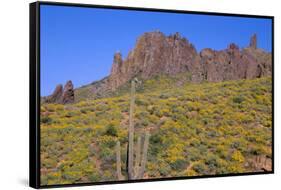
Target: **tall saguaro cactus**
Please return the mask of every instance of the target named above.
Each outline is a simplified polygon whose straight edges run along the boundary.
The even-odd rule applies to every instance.
[[[128,180],[133,179],[133,159],[134,153],[133,155],[134,145],[134,123],[133,116],[134,112],[135,98],[135,79],[133,79],[131,83],[131,92],[130,105],[129,122],[129,138],[128,155]]]
[[[145,171],[145,167],[147,160],[147,154],[149,142],[149,132],[146,132],[145,135],[143,150],[141,156],[141,136],[139,136],[137,140],[136,150],[135,154],[136,154],[135,164],[134,161],[134,122],[133,118],[135,102],[135,88],[137,80],[138,79],[133,79],[131,83],[131,92],[130,103],[129,124],[129,131],[128,135],[129,139],[128,145],[127,164],[127,172],[128,180],[135,179],[141,179],[143,176]],[[124,178],[121,172],[121,163],[120,142],[118,141],[116,145],[116,163],[117,177],[119,180],[123,180]]]

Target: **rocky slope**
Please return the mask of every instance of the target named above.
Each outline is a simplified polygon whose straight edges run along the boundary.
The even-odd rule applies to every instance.
[[[127,57],[123,58],[120,52],[115,53],[110,75],[103,79],[75,90],[75,94],[82,99],[97,97],[114,91],[129,81],[134,77],[144,80],[160,74],[165,74],[171,76],[175,76],[181,73],[187,73],[189,82],[198,83],[203,81],[216,82],[230,80],[259,78],[259,77],[271,75],[272,69],[272,59],[271,54],[257,47],[257,36],[253,35],[250,40],[249,47],[241,49],[234,43],[229,44],[227,48],[219,51],[207,48],[198,53],[193,45],[185,38],[178,33],[172,35],[166,36],[161,32],[157,31],[155,32],[147,32],[138,38],[135,47],[129,53]]]

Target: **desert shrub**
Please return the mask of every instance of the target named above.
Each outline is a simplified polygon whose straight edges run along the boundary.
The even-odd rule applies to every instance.
[[[195,147],[196,148],[191,147],[189,148],[188,149],[187,156],[190,161],[196,161],[200,159],[202,155],[201,154],[199,150]]]
[[[196,147],[200,145],[200,140],[196,139],[198,138],[193,138],[189,141],[191,141],[190,144],[191,146]]]
[[[160,134],[158,133],[154,133],[156,134],[152,134],[149,141],[150,142],[149,146],[149,150],[148,151],[151,156],[156,156],[160,153],[162,152],[163,148],[162,143],[162,139]]]
[[[214,170],[219,166],[218,157],[213,154],[207,154],[207,159],[206,157],[205,164],[210,168],[208,169]]]
[[[195,102],[189,101],[187,104],[187,109],[190,111],[200,111],[201,107],[201,104],[199,102]]]
[[[116,139],[115,138],[111,136],[105,136],[107,135],[103,136],[99,138],[98,137],[98,141],[100,145],[102,148],[106,147],[111,148],[115,147],[116,143]]]
[[[149,121],[145,118],[141,120],[141,125],[144,126],[148,126],[149,125]]]
[[[201,174],[205,174],[204,173],[207,169],[205,164],[201,162],[196,162],[198,163],[195,163],[192,167],[193,170],[197,172],[197,173],[203,175]]]
[[[260,155],[264,153],[264,149],[262,147],[255,145],[257,146],[252,146],[249,151],[250,154],[255,155]]]
[[[159,171],[160,175],[163,176],[168,176],[171,172],[171,168],[169,164],[165,163],[166,164],[160,164]]]
[[[129,106],[122,106],[121,108],[121,112],[129,112]]]
[[[170,116],[170,112],[169,109],[165,108],[161,110],[164,116],[169,117]]]
[[[114,136],[118,136],[118,132],[116,127],[111,124],[110,124],[107,126],[106,127],[105,135]]]
[[[75,116],[76,114],[76,112],[74,111],[68,111],[67,113],[66,111],[65,117],[69,118]]]
[[[153,115],[150,115],[147,117],[149,121],[149,123],[156,124],[158,123],[159,119],[157,116]]]
[[[47,116],[43,116],[42,118],[41,116],[41,122],[44,124],[51,124],[53,120],[51,120],[53,119]]]
[[[99,155],[104,164],[108,164],[112,163],[115,159],[115,153],[116,152],[112,151],[113,146],[112,148],[102,147],[101,151],[100,149],[100,153]]]
[[[177,105],[173,105],[171,109],[171,112],[174,113],[182,114],[186,113],[186,110],[183,108]]]
[[[150,106],[147,106],[147,110],[150,114],[154,114],[153,113],[156,109],[156,107],[152,105],[148,105]]]
[[[93,127],[93,132],[95,136],[100,136],[104,134],[106,129],[104,129],[106,128],[101,125],[96,125],[94,126]]]
[[[189,164],[188,160],[182,159],[178,159],[176,160],[170,164],[171,168],[178,171],[179,170],[184,170],[187,166]]]
[[[224,159],[226,159],[226,158],[228,154],[228,150],[225,146],[221,145],[218,145],[216,148],[216,154],[220,157]]]
[[[81,113],[86,114],[90,112],[93,112],[94,110],[94,108],[86,107],[87,108],[82,108],[80,111]]]
[[[190,170],[186,170],[184,173],[184,176],[197,176],[198,175],[197,172],[192,169],[188,169]]]
[[[244,162],[244,157],[241,152],[236,150],[237,151],[234,151],[231,158],[232,158],[232,160],[236,161],[242,163],[240,162]]]
[[[136,114],[136,118],[141,119],[147,118],[149,114],[149,113],[145,111],[140,111],[142,112],[137,112]]]
[[[135,102],[136,105],[139,106],[147,106],[148,104],[148,102],[142,99],[136,99]]]
[[[153,115],[154,113],[157,117],[161,118],[163,116],[163,112],[161,108],[159,107],[158,107],[153,111]]]
[[[233,99],[233,102],[239,104],[240,104],[245,100],[244,96],[240,95],[239,96],[235,96]]]
[[[46,110],[48,110],[50,112],[54,112],[56,109],[56,105],[54,104],[47,104],[46,106]]]
[[[88,176],[87,176],[90,181],[92,182],[96,182],[100,181],[100,174],[96,172],[91,172],[93,173],[88,174]]]
[[[105,170],[102,174],[102,178],[106,181],[111,181],[116,179],[114,178],[115,176],[113,172],[109,170]]]
[[[151,135],[150,139],[150,143],[157,144],[163,143],[162,142],[161,135],[158,133],[154,133],[156,134]]]
[[[62,177],[63,179],[71,182],[74,183],[75,181],[80,179],[82,175],[82,172],[80,171],[71,170],[69,171],[65,171],[62,175]]]
[[[210,119],[208,118],[203,118],[202,121],[204,125],[208,125],[210,123]]]
[[[51,158],[47,158],[43,160],[42,166],[48,168],[54,168],[55,167],[57,163],[55,159]]]
[[[159,97],[161,99],[165,99],[169,98],[169,95],[165,94],[166,93],[161,93]]]

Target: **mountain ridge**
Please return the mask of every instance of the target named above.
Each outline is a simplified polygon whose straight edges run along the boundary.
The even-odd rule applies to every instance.
[[[89,95],[81,99],[90,99],[94,97],[98,97],[108,93],[113,92],[136,76],[143,80],[159,75],[164,74],[170,76],[175,76],[181,73],[188,73],[190,82],[195,83],[199,83],[203,81],[216,82],[231,80],[258,78],[271,75],[272,69],[272,59],[271,54],[257,47],[257,37],[255,33],[251,38],[248,47],[240,49],[235,43],[230,43],[226,49],[220,50],[214,50],[210,48],[203,49],[198,53],[194,46],[186,38],[181,36],[178,32],[167,36],[158,30],[153,32],[146,32],[137,39],[135,47],[129,52],[126,58],[123,58],[121,52],[116,52],[113,57],[113,61],[110,74],[106,77],[100,80],[84,86],[74,89],[75,96],[80,96],[82,91]]]

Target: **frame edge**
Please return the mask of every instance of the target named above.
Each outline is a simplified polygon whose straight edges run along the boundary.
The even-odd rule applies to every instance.
[[[38,114],[37,116],[38,110],[37,102],[38,87],[37,89],[38,82],[37,78],[38,74],[38,32],[38,22],[39,16],[38,12],[39,4],[38,2],[34,2],[29,4],[29,73],[29,130],[29,186],[35,188],[40,188],[40,159],[38,150],[40,150],[38,141],[40,140],[38,134]]]
[[[213,12],[201,11],[163,9],[155,8],[133,7],[110,5],[94,4],[76,3],[41,1],[37,1],[29,4],[30,19],[29,27],[30,47],[30,74],[29,76],[30,80],[29,111],[29,136],[29,186],[38,189],[52,188],[77,187],[99,185],[123,184],[130,183],[156,182],[165,181],[182,180],[191,179],[212,178],[223,177],[230,177],[241,176],[275,174],[275,170],[274,163],[275,163],[274,144],[274,71],[274,15],[253,15],[234,13]],[[40,5],[49,5],[62,6],[99,8],[123,10],[148,11],[179,13],[200,14],[204,15],[225,16],[256,18],[271,19],[272,23],[272,88],[272,129],[272,171],[266,172],[260,172],[238,173],[222,175],[212,175],[189,177],[180,177],[162,178],[126,181],[108,181],[102,182],[80,183],[69,184],[47,185],[41,185],[40,182]]]

